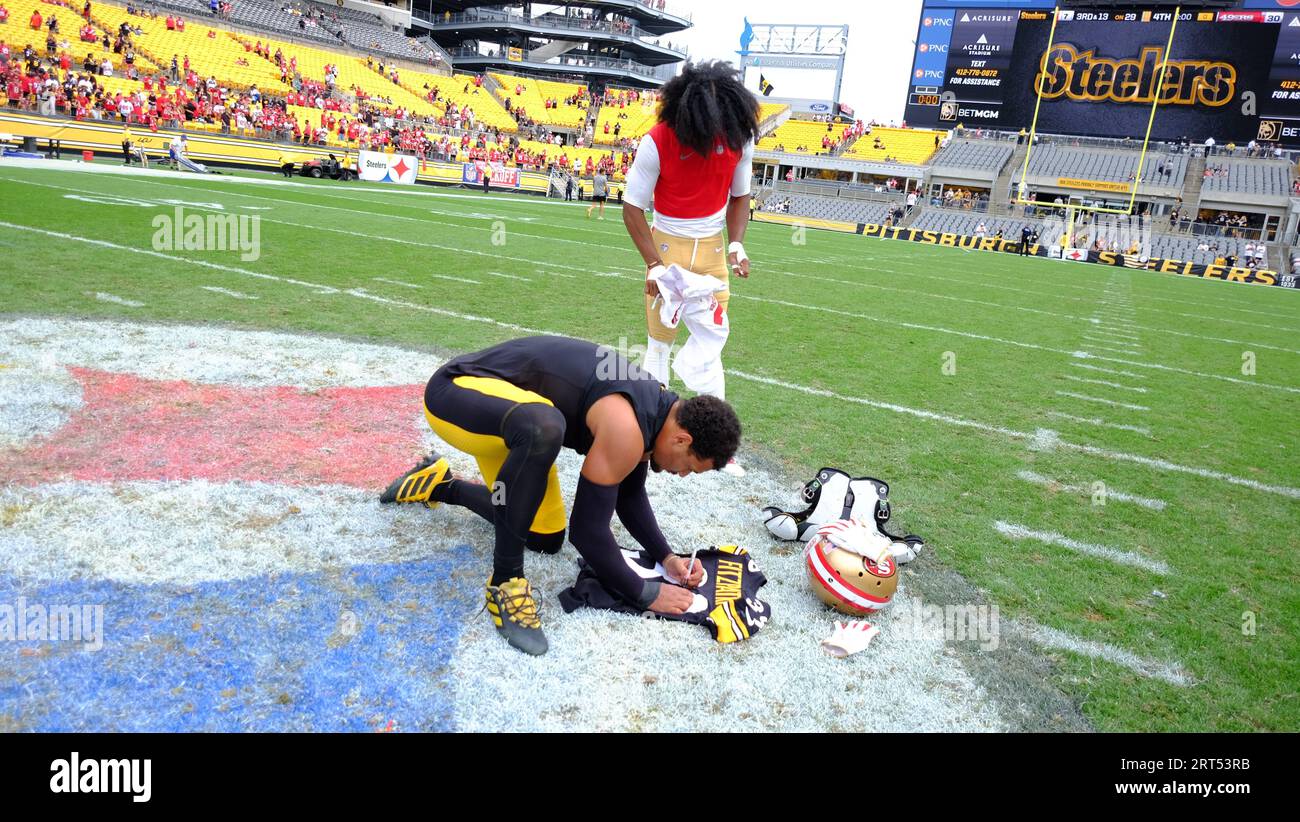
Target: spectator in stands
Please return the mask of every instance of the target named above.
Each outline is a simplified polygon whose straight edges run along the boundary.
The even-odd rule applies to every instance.
[[[38,31],[42,28],[44,20],[40,13],[39,9],[34,9],[29,22],[30,28],[33,30]]]
[[[3,3],[0,3],[0,24],[7,24],[9,19],[10,13]]]

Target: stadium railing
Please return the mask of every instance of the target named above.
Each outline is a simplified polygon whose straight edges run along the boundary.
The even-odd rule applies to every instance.
[[[563,29],[587,32],[599,32],[636,39],[657,37],[633,24],[621,25],[611,21],[567,17],[551,13],[530,16],[492,9],[474,8],[461,13],[453,14],[449,17],[437,16],[421,19],[434,25],[462,25],[468,23],[499,22],[522,25],[530,25],[542,28]]]

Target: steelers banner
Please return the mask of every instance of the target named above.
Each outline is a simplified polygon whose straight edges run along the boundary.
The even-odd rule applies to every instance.
[[[1300,277],[1274,271],[1214,265],[1204,265],[1172,259],[1154,258],[1142,259],[1134,256],[1111,252],[1084,251],[1079,249],[1068,258],[1075,261],[1153,271],[1163,273],[1252,284],[1300,288]],[[858,232],[864,236],[899,240],[971,250],[1020,253],[1019,239],[974,236],[874,224],[859,224]],[[1034,243],[1029,248],[1029,256],[1050,257],[1046,244]]]
[[[1276,271],[1264,269],[1251,269],[1235,266],[1205,265],[1171,259],[1154,258],[1142,259],[1118,253],[1089,251],[1086,260],[1091,263],[1149,270],[1170,274],[1245,283],[1278,286],[1288,288],[1300,288],[1300,277],[1290,274],[1280,274]]]
[[[374,182],[388,182],[404,184],[414,184],[420,165],[419,161],[414,155],[369,151],[359,151],[358,175],[360,180]]]

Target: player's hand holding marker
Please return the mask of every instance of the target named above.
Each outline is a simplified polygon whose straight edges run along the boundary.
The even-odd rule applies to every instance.
[[[750,271],[750,266],[749,259],[745,251],[743,244],[739,242],[731,242],[728,247],[728,264],[731,271],[742,278],[748,278]]]

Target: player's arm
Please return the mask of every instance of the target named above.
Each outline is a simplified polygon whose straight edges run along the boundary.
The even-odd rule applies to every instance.
[[[696,587],[703,578],[702,564],[698,561],[688,570],[687,561],[674,554],[658,524],[646,492],[645,485],[649,465],[647,461],[641,461],[619,485],[616,512],[621,522],[632,537],[675,578],[683,581],[690,587]]]
[[[656,247],[644,214],[650,207],[660,171],[660,164],[657,148],[652,138],[647,134],[640,141],[635,158],[625,181],[623,200],[623,220],[628,233],[646,265],[647,273],[646,294],[657,295],[657,284],[649,279],[650,271],[664,264]]]
[[[643,454],[642,434],[631,405],[622,395],[610,395],[594,403],[587,415],[587,423],[593,434],[593,443],[583,464],[570,518],[569,539],[601,580],[623,598],[639,607],[667,613],[683,613],[693,600],[693,594],[680,587],[642,579],[628,567],[609,527],[618,502],[620,484],[637,468]]]
[[[727,232],[729,241],[728,252],[728,266],[732,272],[743,278],[748,278],[750,271],[750,263],[743,246],[743,242],[750,216],[749,208],[751,195],[752,159],[754,145],[751,141],[746,144],[733,175],[726,215]]]

